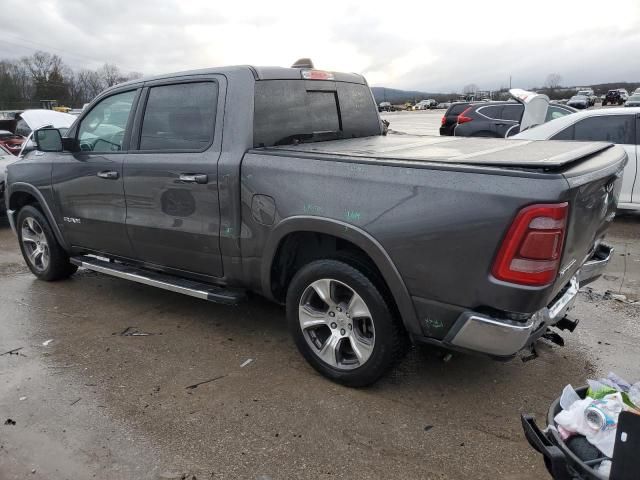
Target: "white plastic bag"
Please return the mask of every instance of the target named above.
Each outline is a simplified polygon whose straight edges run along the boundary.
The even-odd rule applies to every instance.
[[[568,410],[575,402],[580,400],[580,398],[570,383],[564,387],[562,394],[560,398],[560,405],[564,410]]]
[[[554,419],[556,423],[568,431],[584,435],[590,443],[597,447],[604,455],[612,458],[619,413],[626,409],[621,394],[618,392],[614,394],[606,395],[602,400],[594,400],[590,397],[576,401],[567,410],[563,410],[556,415]],[[599,428],[591,422],[588,422],[585,413],[588,408],[599,414],[603,420],[602,424]],[[593,417],[598,418],[598,414]]]

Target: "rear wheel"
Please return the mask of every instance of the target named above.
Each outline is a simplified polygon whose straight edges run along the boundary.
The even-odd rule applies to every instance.
[[[58,243],[45,216],[34,206],[29,205],[22,208],[18,215],[16,223],[19,243],[23,257],[27,265],[35,276],[42,280],[53,281],[69,277],[76,271],[77,267],[69,262],[69,257]]]
[[[323,375],[339,383],[354,387],[366,386],[378,380],[402,356],[405,334],[398,320],[392,314],[392,310],[374,283],[361,271],[343,262],[335,260],[319,260],[306,265],[296,273],[289,286],[286,303],[289,328],[300,351],[309,363]]]

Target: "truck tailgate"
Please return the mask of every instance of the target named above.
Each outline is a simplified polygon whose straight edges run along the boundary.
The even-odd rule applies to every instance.
[[[608,148],[611,144],[599,142],[578,142],[511,140],[479,138],[445,137],[406,135],[387,135],[280,146],[261,149],[265,151],[271,150],[280,153],[287,151],[297,154],[326,155],[334,157],[349,157],[362,161],[378,160],[481,165],[486,165],[510,168],[522,168],[551,170],[558,169]]]

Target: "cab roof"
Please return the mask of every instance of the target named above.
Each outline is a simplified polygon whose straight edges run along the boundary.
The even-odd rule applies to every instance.
[[[217,67],[177,72],[146,77],[115,85],[118,89],[123,86],[141,84],[145,82],[167,79],[178,77],[197,75],[218,74],[227,75],[231,76],[238,73],[250,72],[253,76],[255,80],[299,80],[303,79],[302,72],[306,70],[315,70],[322,71],[322,69],[290,68],[271,66],[260,67],[248,65]],[[365,78],[361,75],[354,73],[330,72],[336,81],[362,84],[366,84]]]

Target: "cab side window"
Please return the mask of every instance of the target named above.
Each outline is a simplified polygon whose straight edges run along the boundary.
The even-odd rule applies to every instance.
[[[139,150],[144,151],[170,150],[187,151],[203,151],[210,145],[213,139],[215,119],[218,97],[218,87],[217,83],[209,81],[158,86],[150,88],[142,125]]]
[[[101,152],[101,153],[122,151],[127,124],[136,94],[135,90],[107,97],[97,104],[82,120],[78,129],[78,138],[81,151]]]

